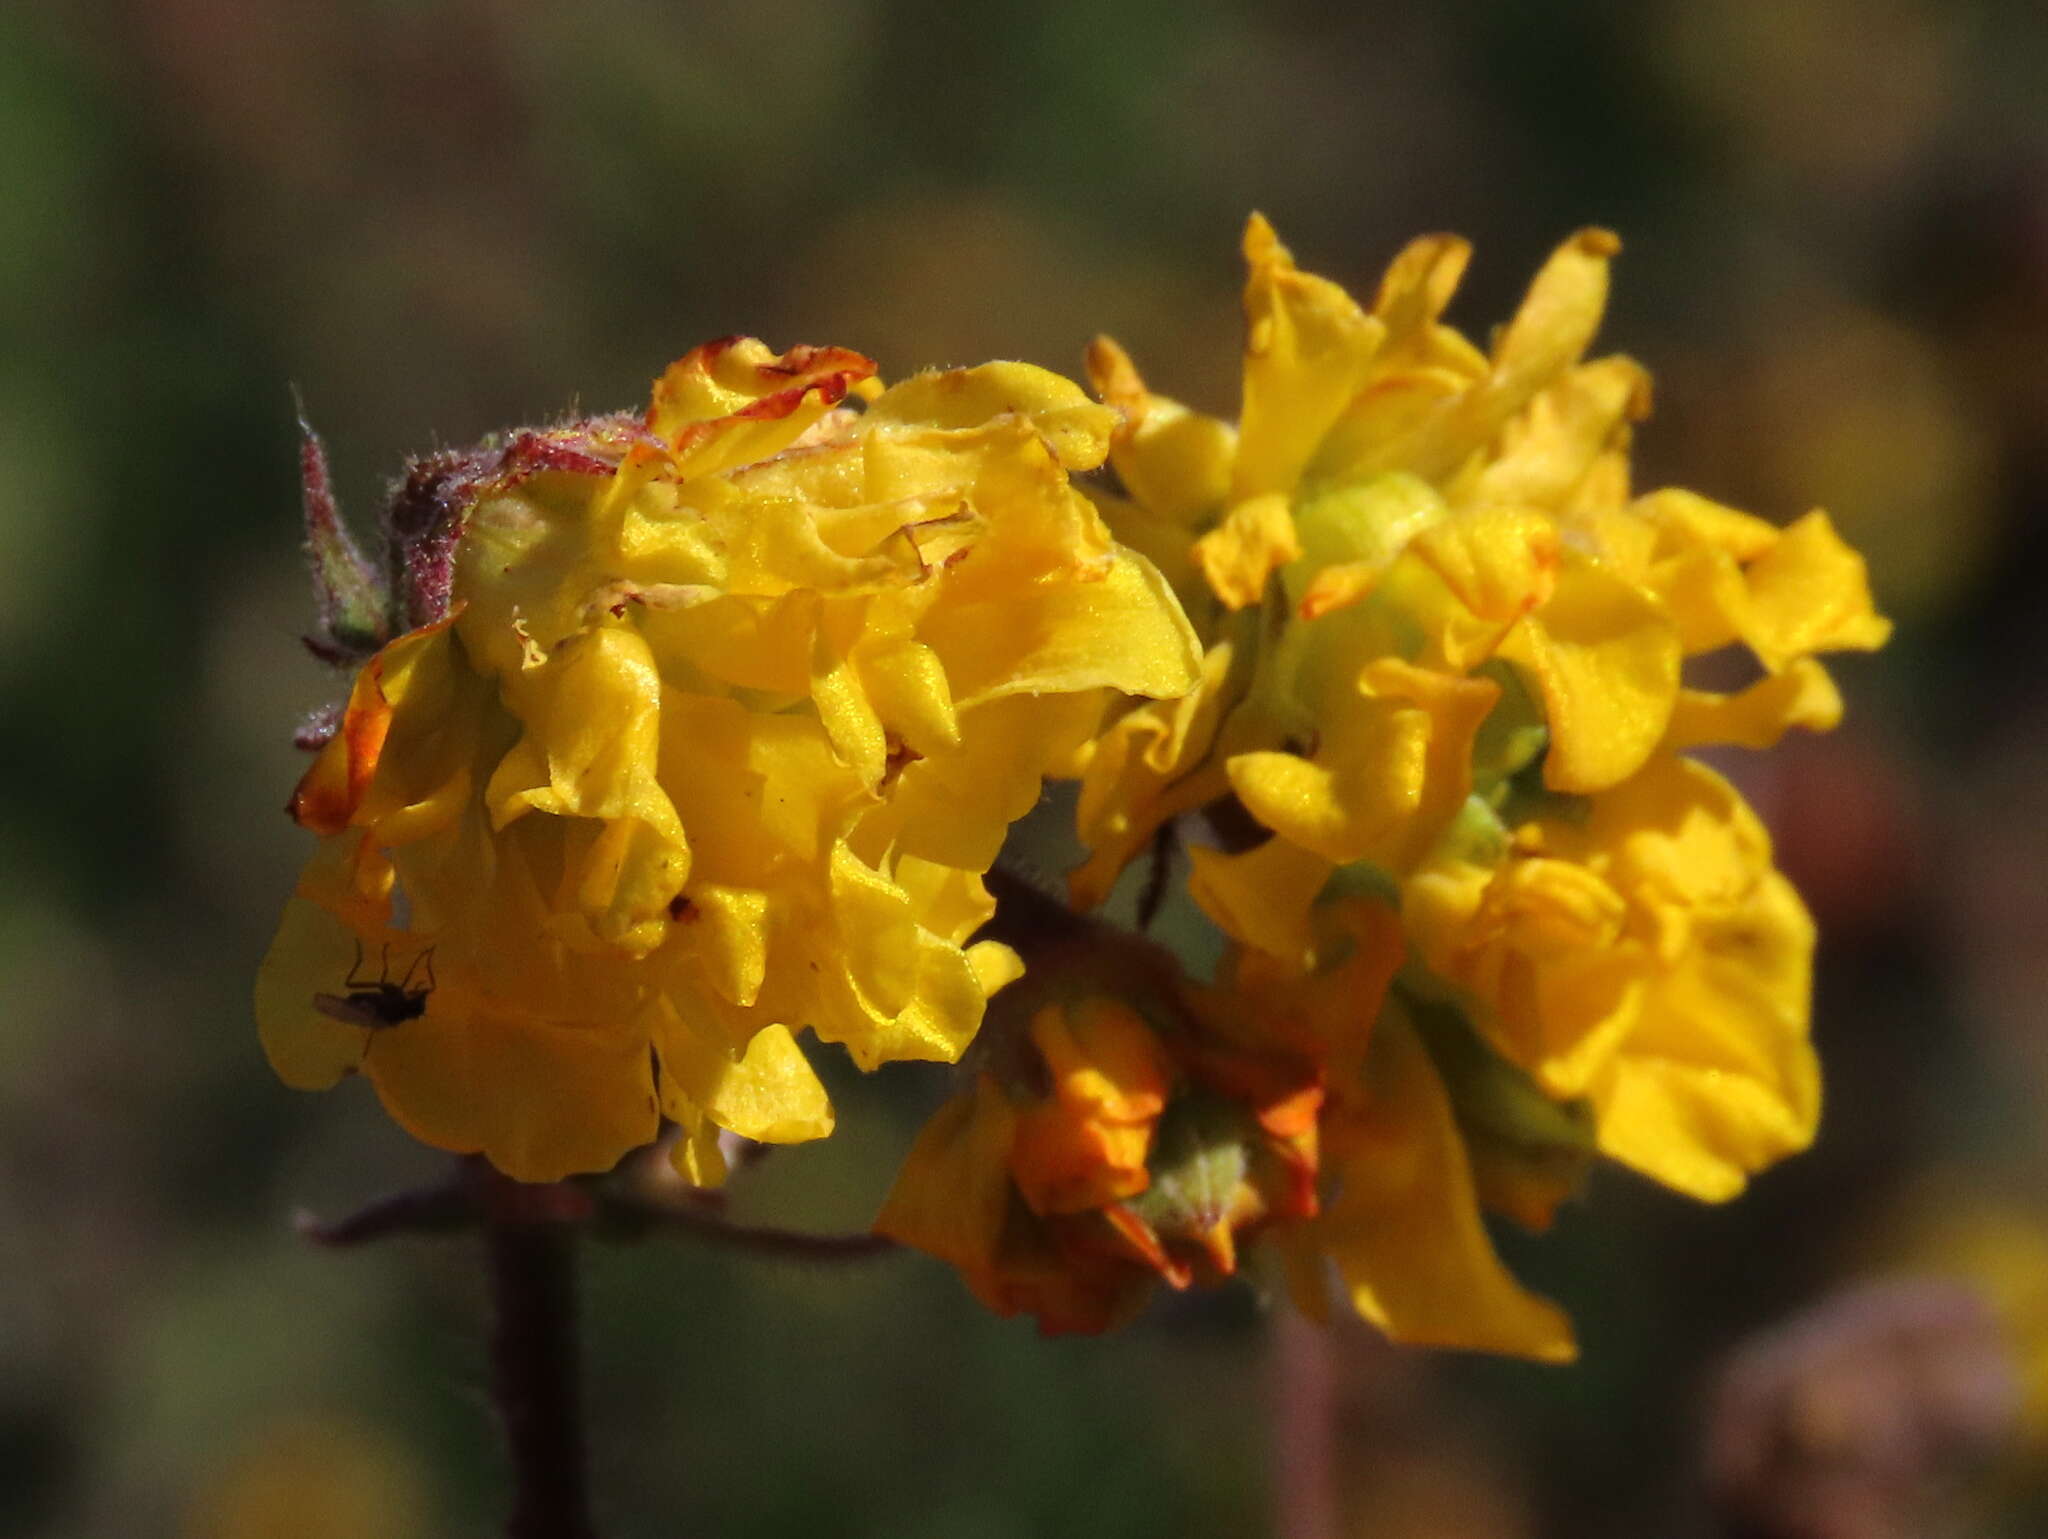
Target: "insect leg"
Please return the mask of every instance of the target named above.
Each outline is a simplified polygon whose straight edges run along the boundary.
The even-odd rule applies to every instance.
[[[358,975],[364,962],[363,944],[359,936],[354,939],[354,957],[350,970],[344,980],[344,988],[352,991],[368,986],[367,980],[359,979]]]

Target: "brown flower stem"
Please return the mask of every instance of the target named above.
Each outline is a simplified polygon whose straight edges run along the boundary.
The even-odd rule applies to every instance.
[[[635,1237],[657,1228],[673,1229],[724,1247],[773,1259],[808,1262],[859,1261],[887,1255],[901,1249],[895,1240],[872,1232],[816,1233],[734,1222],[712,1207],[608,1196],[599,1203],[599,1219],[624,1236]]]
[[[1336,1480],[1337,1386],[1335,1344],[1329,1332],[1291,1310],[1280,1310],[1272,1320],[1270,1377],[1274,1531],[1279,1539],[1338,1539],[1341,1529]]]
[[[485,1235],[495,1319],[491,1337],[494,1395],[504,1424],[515,1485],[513,1508],[505,1530],[507,1539],[594,1539],[588,1499],[586,1448],[581,1413],[575,1314],[574,1231],[567,1223],[500,1218],[487,1225]]]

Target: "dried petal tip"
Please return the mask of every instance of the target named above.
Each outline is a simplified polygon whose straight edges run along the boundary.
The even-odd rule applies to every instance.
[[[318,630],[305,638],[308,648],[325,661],[348,665],[375,651],[390,635],[387,599],[374,567],[364,558],[341,518],[331,487],[325,451],[295,397],[300,435],[300,466],[306,546],[319,612]]]

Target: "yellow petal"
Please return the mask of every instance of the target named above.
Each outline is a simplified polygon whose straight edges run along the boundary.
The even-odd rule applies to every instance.
[[[1517,387],[1533,382],[1547,382],[1582,355],[1598,328],[1606,302],[1611,260],[1620,251],[1620,240],[1607,230],[1590,228],[1579,231],[1554,251],[1536,277],[1517,314],[1498,339],[1493,350],[1495,388],[1517,394]]]
[[[1814,511],[1790,526],[1773,546],[1746,569],[1748,602],[1742,635],[1766,666],[1776,672],[1796,657],[1820,651],[1877,649],[1888,639],[1892,625],[1874,611],[1864,559],[1838,537],[1824,512]]]
[[[1772,748],[1791,728],[1820,732],[1832,730],[1842,720],[1842,697],[1824,667],[1809,656],[1795,659],[1786,669],[1732,695],[1681,689],[1662,749],[1671,753],[1702,745],[1727,744],[1756,749]]]
[[[1200,645],[1170,590],[1151,565],[1132,552],[1119,552],[1096,580],[1037,585],[984,601],[945,604],[934,610],[920,630],[919,639],[943,660],[957,710],[1017,692],[1066,693],[1106,686],[1131,694],[1168,698],[1185,693],[1199,677]]]
[[[768,898],[762,891],[705,882],[694,883],[677,917],[677,928],[686,933],[685,945],[713,989],[726,1000],[743,1007],[753,1004],[764,984],[767,961]]]
[[[1235,653],[1227,641],[1211,648],[1202,660],[1202,677],[1194,690],[1180,699],[1136,706],[1116,719],[1096,740],[1084,768],[1076,812],[1076,835],[1091,853],[1088,861],[1069,876],[1070,895],[1077,908],[1092,908],[1104,901],[1126,863],[1153,838],[1160,825],[1225,793],[1227,781],[1222,762],[1210,756],[1226,701],[1225,688]]]
[[[1535,509],[1497,506],[1457,515],[1422,531],[1408,547],[1443,580],[1460,602],[1478,618],[1505,625],[1545,603],[1554,589],[1559,558],[1559,539],[1553,520]]]
[[[1315,940],[1310,919],[1311,907],[1330,875],[1330,863],[1322,857],[1277,837],[1243,854],[1231,855],[1199,846],[1190,846],[1189,895],[1227,934],[1296,968],[1308,968],[1314,960]]]
[[[967,946],[965,953],[977,984],[985,997],[991,997],[1003,988],[1024,977],[1025,968],[1022,958],[1013,948],[1001,942],[989,940]]]
[[[1383,416],[1374,433],[1361,434],[1352,423],[1323,457],[1323,468],[1357,477],[1400,468],[1432,480],[1451,475],[1517,413],[1579,359],[1598,327],[1606,298],[1609,262],[1619,244],[1608,231],[1585,229],[1560,246],[1537,275],[1519,311],[1497,340],[1486,376],[1474,383],[1449,370],[1419,371],[1375,387],[1383,399],[1363,398],[1360,404]],[[1391,392],[1398,409],[1386,411],[1385,392]]]
[[[1695,947],[1675,974],[1646,1001],[1642,1022],[1608,1083],[1595,1091],[1602,1151],[1667,1185],[1706,1201],[1723,1201],[1741,1192],[1748,1175],[1808,1146],[1817,1128],[1820,1104],[1819,1067],[1808,1037],[1813,926],[1790,883],[1767,872],[1742,908],[1699,927]]]
[[[1008,1161],[1017,1119],[1005,1096],[989,1076],[980,1075],[971,1094],[954,1097],[938,1110],[920,1132],[873,1226],[875,1231],[963,1268],[986,1268],[993,1264],[1011,1199]]]
[[[1327,754],[1311,760],[1292,753],[1267,751],[1233,755],[1226,764],[1232,788],[1254,818],[1284,839],[1339,865],[1364,858],[1388,840],[1420,806],[1426,771],[1430,721],[1425,712],[1397,707],[1375,711],[1342,740],[1332,740]]]
[[[1476,732],[1499,694],[1491,680],[1467,680],[1382,657],[1368,663],[1350,691],[1323,714],[1323,737],[1310,756],[1271,751],[1234,754],[1226,765],[1236,794],[1261,825],[1339,865],[1366,859],[1395,870],[1421,857],[1463,803],[1471,788],[1471,751]]]
[[[1643,763],[1663,736],[1678,692],[1680,655],[1677,635],[1665,608],[1648,594],[1589,561],[1565,560],[1550,600],[1511,631],[1503,651],[1530,669],[1542,696],[1551,737],[1544,782],[1554,790],[1590,792],[1624,779]]]
[[[320,1009],[316,998],[323,993],[339,997],[348,992],[342,983],[359,953],[357,936],[327,909],[300,896],[288,901],[275,936],[259,970],[255,987],[255,1011],[263,1050],[279,1078],[294,1089],[327,1089],[358,1068],[372,1031]]]
[[[1569,1361],[1576,1351],[1569,1322],[1556,1306],[1522,1288],[1500,1263],[1481,1221],[1471,1165],[1442,1083],[1406,1019],[1389,1012],[1376,1027],[1363,1103],[1346,1129],[1339,1167],[1340,1191],[1315,1228],[1360,1313],[1398,1343],[1501,1352],[1546,1361]]]
[[[982,872],[992,865],[1010,824],[1038,803],[1045,774],[1091,733],[1100,717],[1099,702],[1084,694],[1005,695],[961,712],[961,749],[910,762],[902,770],[888,805],[874,812],[858,831],[863,848],[874,849],[877,839],[890,838],[899,852],[967,871]]]
[[[834,1129],[834,1115],[828,1096],[787,1027],[769,1026],[759,1032],[736,1063],[708,1039],[676,1022],[655,1034],[654,1045],[662,1066],[664,1101],[678,1094],[719,1126],[754,1141],[785,1144],[824,1138]]]
[[[1681,488],[1665,488],[1636,499],[1631,511],[1656,526],[1664,543],[1674,549],[1701,547],[1724,552],[1738,562],[1752,562],[1770,550],[1780,538],[1780,531],[1769,522]]]
[[[995,417],[1012,413],[1023,416],[1054,452],[1060,464],[1070,470],[1089,470],[1103,463],[1117,418],[1113,409],[1089,401],[1079,386],[1059,375],[1033,365],[1011,362],[995,362],[972,368],[928,372],[912,377],[887,390],[868,407],[864,421],[869,431],[885,431],[894,424],[927,425],[948,429],[975,427]]]
[[[730,338],[701,346],[673,364],[655,383],[646,422],[649,431],[668,441],[680,473],[700,476],[765,458],[788,446],[875,369],[870,360],[844,349],[799,346],[780,356],[754,338]]]
[[[851,656],[861,687],[887,734],[915,753],[927,756],[960,746],[961,736],[950,685],[941,658],[929,647],[905,636],[868,636],[856,645]]]
[[[1221,524],[1199,538],[1193,548],[1194,558],[1216,596],[1231,610],[1242,609],[1259,602],[1273,573],[1302,555],[1286,496],[1273,492],[1233,505]]]
[[[1110,461],[1133,501],[1179,531],[1222,506],[1229,496],[1238,435],[1232,425],[1147,391],[1128,355],[1111,339],[1099,336],[1090,345],[1086,361],[1090,381],[1104,403],[1122,412],[1124,420],[1111,441]]]
[[[362,1064],[392,1117],[421,1141],[459,1153],[480,1152],[512,1179],[541,1184],[611,1168],[627,1151],[653,1140],[660,1121],[646,1037],[636,1033],[545,1021],[481,997],[457,997],[445,978],[421,1017],[376,1033]]]
[[[1630,359],[1615,357],[1575,367],[1532,400],[1525,411],[1507,425],[1498,451],[1472,484],[1469,496],[1472,505],[1517,504],[1556,507],[1563,505],[1608,451],[1628,443],[1628,424],[1648,415],[1651,385],[1648,374]]]
[[[1386,327],[1391,340],[1398,342],[1434,327],[1455,293],[1471,258],[1471,245],[1463,239],[1452,235],[1429,235],[1412,240],[1389,265],[1377,291],[1373,313]]]
[[[1243,245],[1249,272],[1244,298],[1247,326],[1242,407],[1232,496],[1239,500],[1291,490],[1324,436],[1359,389],[1385,329],[1336,284],[1300,271],[1265,219],[1255,213],[1246,227]]]
[[[497,829],[531,813],[601,821],[602,832],[575,833],[577,873],[572,883],[580,911],[605,941],[644,953],[666,934],[669,907],[690,873],[689,849],[680,820],[658,779],[661,682],[646,642],[635,630],[612,626],[574,637],[555,649],[547,662],[503,683],[505,701],[526,730],[492,773],[484,795]]]

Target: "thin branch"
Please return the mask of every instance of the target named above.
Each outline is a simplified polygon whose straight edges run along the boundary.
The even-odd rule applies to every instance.
[[[635,1235],[664,1227],[732,1249],[770,1258],[793,1261],[836,1262],[872,1259],[901,1249],[893,1239],[867,1232],[822,1234],[735,1222],[711,1208],[612,1196],[600,1202],[600,1217],[614,1222],[621,1231]]]
[[[446,1233],[474,1227],[483,1215],[472,1184],[459,1180],[393,1194],[376,1200],[342,1219],[327,1223],[303,1209],[293,1215],[293,1227],[306,1239],[323,1247],[344,1248],[369,1243],[400,1233]]]

